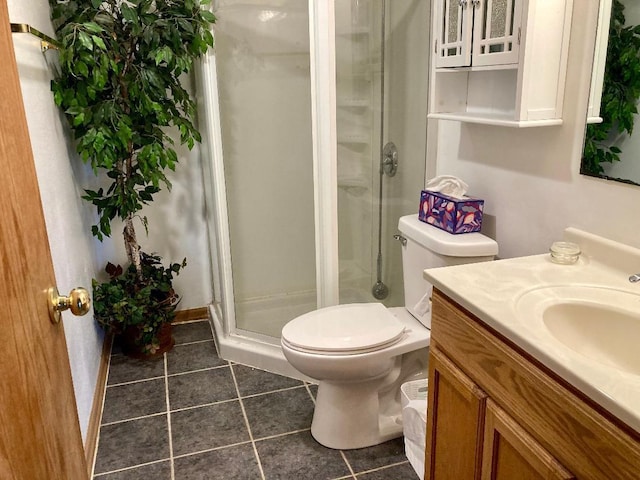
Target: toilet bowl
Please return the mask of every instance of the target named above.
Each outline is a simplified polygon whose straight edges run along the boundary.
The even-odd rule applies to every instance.
[[[282,330],[281,344],[284,355],[292,366],[307,376],[318,380],[318,390],[311,430],[313,437],[324,446],[336,449],[357,449],[378,444],[402,435],[400,389],[401,383],[427,377],[428,348],[430,337],[430,310],[422,311],[416,306],[424,296],[430,294],[431,286],[422,276],[422,270],[433,267],[492,260],[497,253],[497,243],[478,233],[454,236],[419,221],[416,214],[400,218],[399,229],[407,241],[402,243],[405,307],[388,308],[380,303],[347,304],[328,307],[307,313],[290,321]]]
[[[324,446],[337,449],[352,449],[375,445],[399,436],[402,432],[401,413],[398,392],[400,383],[426,376],[430,332],[402,307],[389,309],[378,303],[333,306],[312,312],[291,321],[283,328],[282,345],[284,355],[293,366],[319,383],[311,430],[315,439]],[[318,342],[306,341],[301,348],[302,339],[307,340],[307,334],[301,332],[309,325],[308,332],[319,332]],[[326,320],[335,330],[323,328],[322,323]],[[404,355],[414,351],[414,356]]]

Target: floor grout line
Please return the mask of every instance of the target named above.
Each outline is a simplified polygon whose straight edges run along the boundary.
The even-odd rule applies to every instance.
[[[304,385],[299,385],[297,386],[291,387],[287,387],[270,391],[241,396],[238,398],[245,399],[253,398],[257,397],[274,393],[289,391],[304,388]]]
[[[269,436],[260,438],[253,440],[256,442],[260,442],[273,439],[304,432],[310,432],[310,428],[305,428],[307,429],[302,429],[283,433]]]
[[[399,466],[405,464],[409,464],[408,460],[398,462],[371,469],[362,471],[357,473],[358,475],[371,473],[385,470],[394,467]]]
[[[343,450],[340,450],[341,457],[342,457],[353,479],[357,479],[356,478],[354,471],[347,458]]]
[[[100,473],[95,475],[95,477],[100,477],[112,474],[117,473],[128,471],[140,467],[161,463],[170,460],[169,458],[165,458],[161,459],[148,462],[139,464],[105,472]]]
[[[176,455],[173,459],[179,459],[187,457],[201,454],[216,451],[239,446],[250,444],[252,440],[247,440],[249,441],[245,441],[227,445],[215,447],[198,451],[191,452],[184,454]]]
[[[172,434],[171,413],[169,393],[168,376],[168,357],[166,352],[164,355],[165,388],[166,406],[168,436],[169,446],[170,464],[171,480],[175,480],[174,455],[173,449]]]
[[[101,424],[101,428],[106,426],[110,426],[125,423],[143,419],[165,415],[167,414],[167,411],[163,411],[161,412],[157,412],[152,414],[146,415],[130,418],[120,420]]]
[[[172,322],[172,328],[177,326],[193,324],[194,323],[205,322],[209,323],[207,318],[202,318],[200,319],[195,319],[183,321],[176,322]]]
[[[246,412],[240,393],[237,381],[233,367],[231,365],[231,372],[236,391],[243,415],[248,432],[251,443],[257,463],[262,480],[266,480],[265,474],[262,465],[257,449]]]
[[[179,343],[174,344],[174,348],[177,347],[193,345],[197,344],[212,343],[215,345],[213,338],[209,338],[209,339],[193,341],[189,342]]]
[[[164,379],[164,375],[160,375],[162,376],[158,376],[146,378],[124,382],[117,383],[113,384],[109,384],[105,387],[107,388],[123,386],[139,383],[154,380]]]
[[[222,365],[211,367],[207,367],[199,369],[191,370],[183,372],[179,372],[166,375],[169,377],[173,377],[192,373],[197,373],[212,370],[221,369],[229,367],[229,364],[224,364],[226,365]]]
[[[194,410],[200,408],[214,406],[232,402],[240,400],[238,397],[234,397],[226,400],[222,400],[214,402],[192,406],[178,408],[171,410],[172,413],[181,412],[190,410]]]
[[[311,398],[314,405],[315,407],[316,401],[316,400],[310,388],[310,386],[311,384],[305,382],[305,384],[304,385],[307,391]]]

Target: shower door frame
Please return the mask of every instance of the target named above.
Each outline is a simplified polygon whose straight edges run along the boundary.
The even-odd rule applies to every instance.
[[[225,359],[255,366],[274,372],[305,379],[288,362],[282,353],[279,339],[237,328],[236,321],[229,225],[224,168],[216,63],[215,53],[209,52],[201,61],[196,73],[198,89],[202,93],[200,118],[203,141],[202,151],[206,209],[213,284],[213,301],[208,308],[219,353]],[[312,110],[312,136],[317,308],[339,304],[337,158],[335,36],[335,0],[309,0],[310,79]]]

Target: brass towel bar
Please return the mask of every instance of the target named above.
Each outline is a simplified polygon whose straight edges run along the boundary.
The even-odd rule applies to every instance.
[[[39,38],[41,42],[41,48],[43,52],[52,49],[58,50],[60,46],[59,42],[45,34],[27,24],[15,23],[10,23],[12,33],[28,33],[33,35]]]

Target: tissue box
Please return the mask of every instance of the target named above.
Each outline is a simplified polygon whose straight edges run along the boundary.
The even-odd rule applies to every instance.
[[[452,234],[458,234],[476,232],[481,230],[484,200],[474,198],[466,197],[462,199],[458,199],[444,195],[438,192],[423,190],[421,194],[419,214],[419,219],[424,222],[446,231]]]

